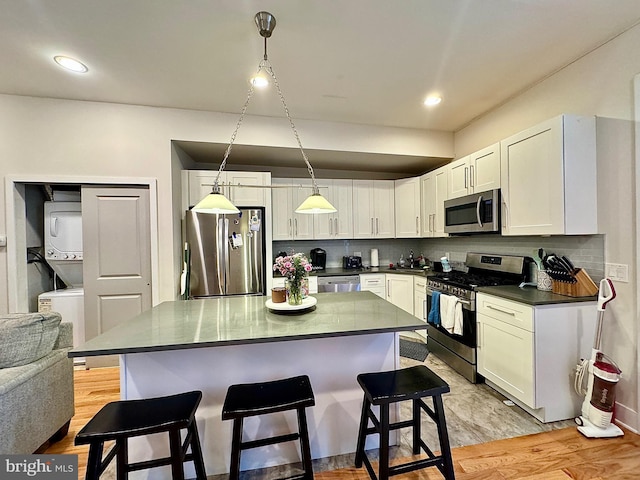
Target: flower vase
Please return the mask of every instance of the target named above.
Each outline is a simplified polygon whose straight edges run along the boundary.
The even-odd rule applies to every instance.
[[[295,278],[293,279],[288,279],[286,283],[287,293],[287,300],[289,304],[295,306],[302,305],[303,297],[302,278]]]

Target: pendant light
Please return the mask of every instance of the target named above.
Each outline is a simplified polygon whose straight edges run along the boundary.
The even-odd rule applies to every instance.
[[[255,22],[260,34],[264,39],[264,59],[259,63],[256,77],[264,77],[263,73],[272,79],[280,99],[311,179],[312,185],[312,193],[294,212],[303,214],[332,213],[337,211],[329,201],[320,194],[313,169],[302,146],[299,136],[294,124],[274,71],[268,59],[267,50],[267,39],[271,36],[276,24],[275,17],[271,14],[263,11],[257,13],[254,18]],[[238,121],[219,168],[211,193],[193,207],[193,211],[216,214],[238,213],[240,211],[222,194],[219,184],[219,178],[226,165],[227,160],[256,86],[256,82],[250,80],[250,87]]]

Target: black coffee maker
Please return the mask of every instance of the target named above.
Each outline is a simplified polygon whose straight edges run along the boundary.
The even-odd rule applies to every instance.
[[[312,265],[312,270],[325,270],[326,266],[326,251],[320,248],[315,248],[310,251],[310,258]]]

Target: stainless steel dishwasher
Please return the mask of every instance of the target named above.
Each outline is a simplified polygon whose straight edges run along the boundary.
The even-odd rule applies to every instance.
[[[318,292],[341,292],[360,291],[360,279],[359,275],[347,275],[343,276],[318,276]]]

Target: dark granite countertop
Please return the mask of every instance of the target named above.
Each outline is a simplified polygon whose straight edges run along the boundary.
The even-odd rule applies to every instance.
[[[514,286],[493,286],[489,287],[478,287],[477,292],[485,293],[533,306],[543,305],[597,301],[597,296],[583,297],[573,297],[561,295],[539,290],[535,287],[531,286],[522,287]]]
[[[303,313],[284,314],[274,313],[265,307],[266,296],[238,296],[164,302],[90,340],[68,352],[70,357],[93,356],[174,350],[231,345],[238,345],[345,336],[364,335],[415,330],[424,327],[424,322],[371,292],[316,293],[317,304],[314,308]]]

